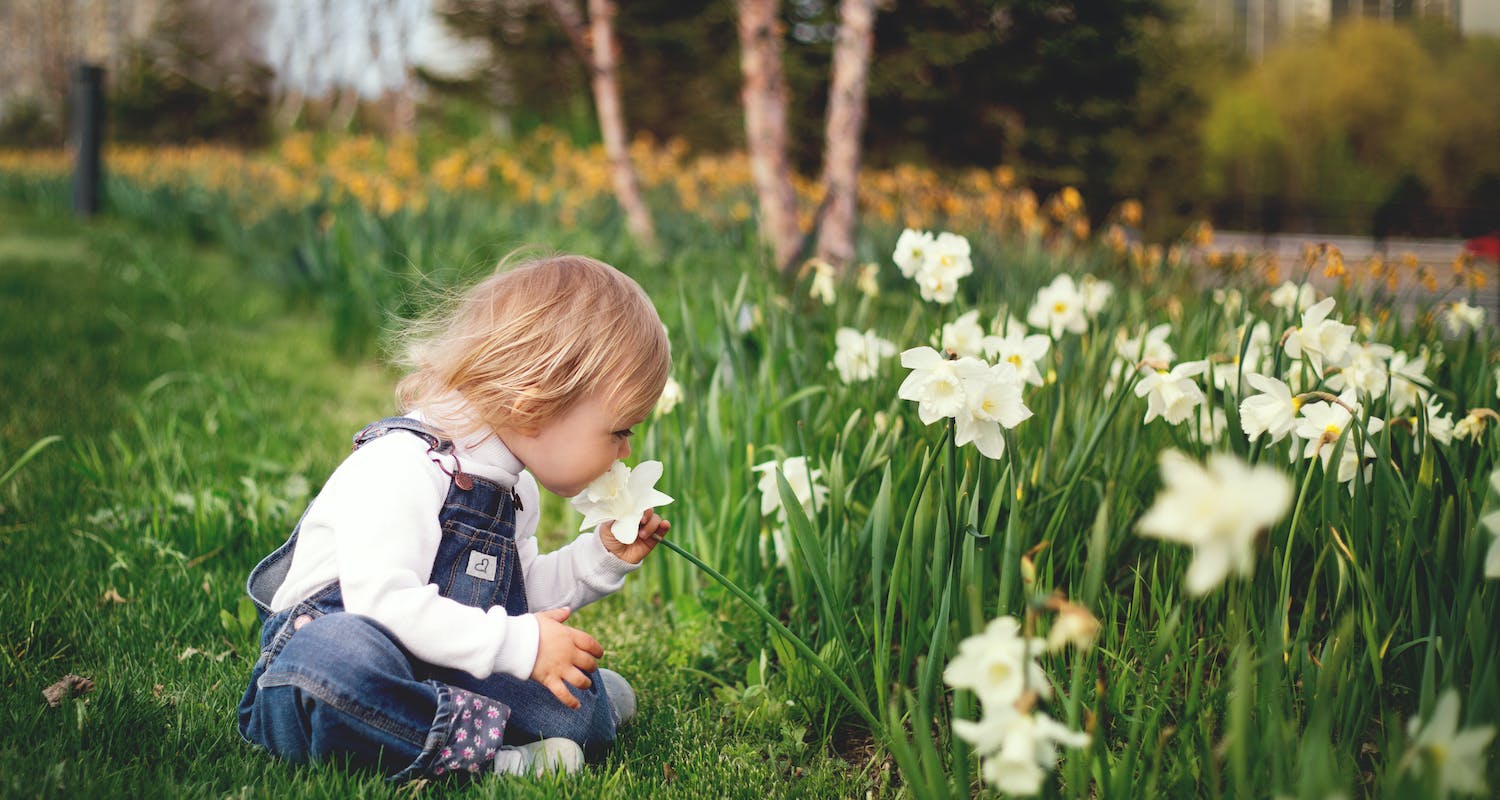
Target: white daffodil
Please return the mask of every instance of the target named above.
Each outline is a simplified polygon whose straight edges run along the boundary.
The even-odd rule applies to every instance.
[[[1252,441],[1264,434],[1270,434],[1272,444],[1277,443],[1296,427],[1301,401],[1294,397],[1286,384],[1276,378],[1255,374],[1246,374],[1245,379],[1247,384],[1260,393],[1244,399],[1239,406],[1242,430]]]
[[[1243,295],[1239,290],[1232,288],[1228,289],[1214,289],[1211,296],[1215,305],[1219,306],[1226,317],[1231,318],[1237,316],[1243,304]]]
[[[982,759],[981,774],[985,781],[1009,796],[1033,796],[1040,793],[1047,776],[1058,761],[1057,746],[1086,747],[1091,739],[1087,733],[1073,731],[1040,711],[1022,712],[1012,709],[986,713],[979,722],[955,719],[952,730],[956,736],[969,742]]]
[[[674,502],[673,498],[655,489],[655,484],[662,474],[663,466],[660,461],[643,461],[633,470],[617,460],[604,475],[591,483],[572,500],[573,507],[585,516],[579,530],[587,530],[607,521],[613,522],[612,533],[621,544],[631,544],[636,540],[640,523],[647,510]]]
[[[1043,386],[1042,376],[1037,365],[1046,356],[1051,344],[1051,339],[1046,334],[1037,334],[1027,335],[1025,327],[1021,326],[1019,332],[1013,329],[1004,336],[989,335],[983,339],[982,346],[985,356],[997,362],[1009,363],[1015,367],[1022,381],[1033,386]]]
[[[763,561],[774,556],[774,563],[779,567],[785,567],[789,561],[789,552],[786,542],[787,536],[781,527],[774,527],[763,531],[760,540],[760,554]],[[769,542],[771,549],[769,554],[766,547]]]
[[[1427,436],[1440,444],[1447,445],[1451,444],[1454,434],[1455,423],[1451,415],[1442,413],[1443,409],[1436,398],[1429,398],[1425,406]],[[1423,448],[1423,437],[1414,435],[1413,440],[1414,451],[1420,453]],[[1417,419],[1412,417],[1411,422],[1415,430]]]
[[[1170,364],[1176,360],[1176,352],[1167,341],[1172,332],[1171,323],[1161,323],[1135,336],[1128,336],[1123,328],[1116,331],[1115,352],[1120,358],[1133,365],[1143,362],[1152,362],[1160,364]]]
[[[1289,312],[1301,312],[1305,311],[1317,302],[1317,292],[1311,284],[1305,284],[1299,285],[1288,280],[1271,293],[1269,301],[1273,307]]]
[[[1049,652],[1058,652],[1070,645],[1080,651],[1086,651],[1094,645],[1101,628],[1100,622],[1083,606],[1063,600],[1057,610],[1057,614],[1047,635],[1047,647]]]
[[[864,263],[858,269],[856,284],[857,289],[864,295],[871,298],[877,297],[880,293],[879,282],[879,265],[874,263]]]
[[[1361,410],[1353,393],[1348,391],[1340,396],[1341,404],[1322,401],[1304,404],[1295,431],[1296,435],[1306,442],[1303,458],[1319,457],[1324,469],[1327,470],[1338,440],[1349,425],[1359,425],[1356,416]],[[1376,458],[1376,453],[1368,438],[1383,429],[1384,423],[1380,418],[1370,417],[1366,425],[1366,436],[1362,449],[1357,443],[1358,430],[1353,431],[1342,446],[1336,479],[1341,483],[1350,483],[1350,492],[1354,492],[1352,481],[1361,464],[1365,464],[1364,481],[1369,482],[1373,467],[1368,462]]]
[[[681,385],[669,375],[653,411],[658,417],[671,413],[683,399],[683,391]]]
[[[1336,391],[1351,389],[1358,393],[1378,398],[1384,395],[1388,381],[1388,364],[1394,353],[1394,348],[1381,343],[1359,344],[1351,343],[1347,352],[1347,362],[1339,371],[1328,378],[1328,386]]]
[[[1424,349],[1416,358],[1412,358],[1402,351],[1394,352],[1387,368],[1390,379],[1390,410],[1392,414],[1400,414],[1424,401],[1428,393],[1428,380],[1425,374],[1428,364],[1428,358]]]
[[[1460,337],[1469,332],[1480,330],[1484,324],[1485,310],[1481,307],[1472,306],[1462,300],[1447,305],[1443,314],[1443,321],[1445,329],[1451,337]]]
[[[898,389],[898,397],[918,403],[918,414],[923,424],[931,424],[939,419],[956,416],[963,410],[965,402],[964,387],[954,362],[945,358],[931,347],[922,346],[901,352],[901,366],[912,370]]]
[[[983,632],[961,640],[956,654],[944,670],[944,681],[949,686],[972,691],[988,709],[996,711],[1009,710],[1025,691],[1033,691],[1043,698],[1050,696],[1051,691],[1044,672],[1034,659],[1043,652],[1045,643],[1039,638],[1022,638],[1019,620],[1009,616],[1001,616],[991,621]]]
[[[992,334],[1004,338],[1010,338],[1017,335],[1024,337],[1031,331],[1027,325],[1008,312],[1005,312],[995,318],[992,327]]]
[[[942,304],[950,303],[956,296],[959,280],[973,272],[969,243],[965,237],[947,232],[943,232],[934,237],[929,233],[906,229],[899,238],[893,258],[904,275],[914,280],[923,299]]]
[[[956,296],[958,285],[958,277],[951,273],[937,270],[922,270],[916,277],[919,293],[924,300],[941,304],[946,304],[952,302]]]
[[[977,357],[981,355],[985,338],[984,327],[978,323],[978,309],[964,313],[951,323],[943,325],[941,332],[941,345],[942,349],[962,357]]]
[[[811,297],[819,300],[825,305],[832,305],[836,300],[836,284],[837,270],[830,264],[821,260],[814,260],[812,264],[813,278],[810,290]]]
[[[1083,301],[1084,312],[1091,319],[1097,317],[1107,305],[1114,292],[1113,283],[1097,278],[1087,273],[1080,279],[1079,288]]]
[[[988,458],[1000,459],[1004,452],[1004,441],[1000,427],[1013,428],[1033,414],[1022,401],[1020,377],[1012,364],[1004,362],[992,366],[978,359],[964,358],[956,361],[956,369],[964,384],[965,410],[955,416],[955,446],[962,446],[971,442]]]
[[[908,278],[913,278],[926,262],[936,240],[930,232],[905,229],[898,238],[893,259],[903,275]]]
[[[878,374],[881,360],[894,355],[898,350],[894,344],[877,336],[873,331],[861,333],[851,328],[839,328],[835,336],[836,349],[832,363],[845,384],[871,380]]]
[[[948,232],[939,232],[931,248],[931,259],[927,265],[927,269],[934,269],[953,274],[957,279],[972,274],[971,246],[966,237]]]
[[[1052,338],[1056,340],[1065,330],[1079,335],[1086,331],[1088,318],[1086,314],[1084,297],[1077,289],[1072,278],[1066,274],[1057,276],[1051,284],[1041,289],[1027,315],[1027,322],[1033,327],[1047,330]]]
[[[1486,428],[1486,419],[1480,414],[1472,411],[1454,424],[1453,439],[1479,441],[1482,437]]]
[[[1148,399],[1148,406],[1143,423],[1148,423],[1159,416],[1174,426],[1188,419],[1194,409],[1205,401],[1205,395],[1192,378],[1207,369],[1207,361],[1181,362],[1169,371],[1149,368],[1143,369],[1143,376],[1135,387],[1135,395]]]
[[[776,474],[779,469],[800,505],[811,514],[816,506],[820,506],[830,490],[818,483],[822,475],[822,470],[809,470],[806,457],[800,456],[778,461],[769,461],[753,466],[751,470],[762,473],[757,485],[761,496],[761,512],[764,517],[776,512],[778,519],[785,520],[785,511],[783,507]]]
[[[1252,466],[1231,454],[1211,454],[1206,467],[1170,448],[1159,456],[1164,488],[1137,524],[1138,534],[1193,547],[1194,553],[1184,581],[1188,593],[1201,596],[1219,585],[1232,572],[1248,577],[1254,571],[1254,541],[1266,529],[1278,522],[1291,506],[1294,485],[1286,475],[1268,465]]]
[[[1496,393],[1497,399],[1500,399],[1500,367],[1496,367],[1494,375],[1496,386]]]
[[[758,327],[762,321],[762,314],[757,304],[741,304],[737,310],[736,317],[736,327],[739,333],[744,334],[751,332]]]
[[[1250,374],[1260,372],[1265,361],[1270,341],[1270,329],[1268,323],[1261,321],[1250,327],[1249,342],[1242,342],[1245,325],[1238,326],[1227,341],[1228,356],[1224,362],[1212,364],[1210,374],[1215,388],[1225,394],[1239,396],[1243,394],[1245,387],[1244,378]]]
[[[1500,511],[1491,511],[1482,518],[1482,523],[1494,537],[1486,557],[1484,568],[1484,577],[1492,579],[1500,578]],[[1492,492],[1500,493],[1500,471],[1495,471],[1490,478]]]
[[[1460,699],[1456,690],[1449,688],[1442,693],[1431,716],[1424,726],[1415,716],[1408,724],[1408,733],[1413,739],[1411,752],[1402,764],[1410,763],[1413,774],[1420,776],[1428,767],[1435,771],[1439,797],[1454,793],[1486,796],[1488,792],[1485,776],[1488,747],[1495,734],[1495,727],[1489,724],[1460,730]]]
[[[1188,418],[1186,426],[1188,434],[1193,440],[1208,444],[1214,444],[1222,439],[1228,427],[1227,415],[1222,408],[1203,406]]]
[[[1327,318],[1335,305],[1335,298],[1328,297],[1307,309],[1302,316],[1302,326],[1292,329],[1285,339],[1284,347],[1288,355],[1295,359],[1306,359],[1316,373],[1321,376],[1325,367],[1343,366],[1355,327]]]

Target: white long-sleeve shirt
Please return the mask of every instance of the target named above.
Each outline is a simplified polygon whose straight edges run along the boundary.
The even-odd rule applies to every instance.
[[[289,572],[270,603],[273,613],[291,607],[334,579],[340,582],[345,610],[370,617],[390,629],[413,656],[428,663],[460,669],[481,678],[500,671],[526,680],[534,667],[539,645],[539,626],[533,614],[510,615],[499,605],[487,611],[440,596],[436,585],[428,583],[441,537],[439,517],[451,480],[433,461],[425,439],[405,431],[392,431],[361,446],[336,469],[303,517]],[[455,456],[464,471],[514,489],[521,500],[515,521],[515,537],[529,608],[536,611],[567,606],[575,609],[620,589],[627,574],[639,567],[609,554],[593,530],[554,552],[539,556],[535,534],[540,499],[536,481],[497,436],[488,432],[455,442],[454,456],[440,457],[449,471],[455,470]],[[442,418],[431,418],[418,411],[407,416],[441,426]]]

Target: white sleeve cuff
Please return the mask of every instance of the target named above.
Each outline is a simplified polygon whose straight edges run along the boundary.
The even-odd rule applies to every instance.
[[[632,564],[621,559],[609,552],[602,542],[598,527],[588,536],[579,537],[586,540],[585,546],[597,565],[599,571],[612,576],[617,576],[622,580],[627,575],[641,567],[641,563]]]
[[[503,606],[495,606],[489,612],[492,618],[497,618],[506,629],[502,646],[497,651],[495,661],[495,672],[508,674],[522,680],[530,679],[539,651],[539,624],[534,614],[507,615]]]

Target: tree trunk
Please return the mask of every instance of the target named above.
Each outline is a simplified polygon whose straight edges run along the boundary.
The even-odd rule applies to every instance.
[[[823,213],[818,232],[817,256],[842,271],[848,268],[854,257],[861,143],[866,107],[868,73],[873,44],[875,0],[843,0],[840,4],[840,23],[834,47],[831,83],[828,104],[822,182],[824,188]]]
[[[609,164],[616,198],[626,216],[628,228],[639,244],[648,250],[655,250],[654,225],[642,195],[639,178],[630,159],[628,142],[620,99],[616,69],[617,60],[613,26],[615,7],[613,0],[588,0],[589,20],[587,28],[573,0],[549,0],[549,7],[588,69],[604,147]]]
[[[770,243],[777,268],[784,272],[796,267],[793,263],[802,242],[796,215],[796,195],[792,184],[788,150],[787,117],[787,91],[780,60],[781,42],[777,0],[736,0],[743,79],[742,98],[745,110],[747,146],[760,212],[761,237]]]

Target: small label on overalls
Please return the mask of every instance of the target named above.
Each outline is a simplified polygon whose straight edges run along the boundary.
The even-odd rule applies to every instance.
[[[496,579],[497,560],[495,556],[477,551],[470,551],[468,566],[466,571],[468,575],[488,581],[492,581]]]

